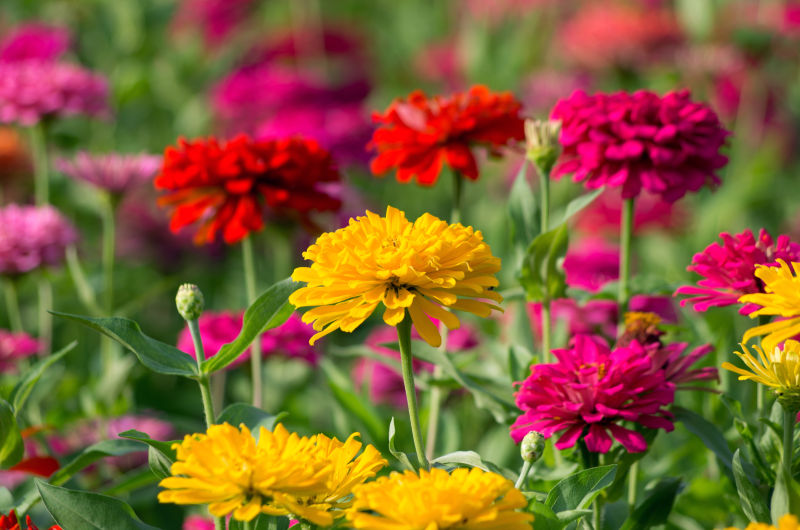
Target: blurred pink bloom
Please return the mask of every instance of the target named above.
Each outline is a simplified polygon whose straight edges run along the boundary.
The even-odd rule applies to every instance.
[[[43,266],[56,266],[62,264],[67,246],[77,241],[77,233],[70,223],[52,206],[23,206],[12,204],[0,209],[0,274],[11,275],[22,274]]]
[[[692,369],[692,365],[703,357],[714,351],[714,347],[709,344],[697,347],[684,356],[688,343],[673,343],[664,346],[652,345],[644,347],[649,351],[653,361],[653,370],[663,370],[666,380],[677,385],[694,381],[713,380],[718,380],[718,371],[716,367],[707,367]],[[681,386],[677,386],[675,390],[680,390]]]
[[[182,0],[174,21],[176,27],[180,28],[188,26],[195,26],[201,31],[208,45],[213,47],[221,45],[230,34],[236,30],[239,25],[246,21],[251,10],[257,4],[257,0]]]
[[[603,236],[618,236],[620,231],[620,223],[623,203],[619,189],[610,189],[605,191],[588,206],[576,215],[575,226],[577,230],[588,235]],[[649,230],[678,230],[685,225],[688,214],[679,205],[665,201],[660,196],[642,191],[635,202],[634,221],[634,232],[639,233]]]
[[[451,92],[464,90],[468,87],[466,71],[466,66],[462,57],[456,40],[452,39],[446,41],[429,44],[418,52],[413,61],[415,71],[420,79],[428,82],[437,83],[445,87]]]
[[[297,358],[311,364],[316,364],[318,357],[317,351],[307,343],[314,332],[311,326],[302,322],[301,317],[293,313],[285,323],[278,327],[264,332],[261,337],[262,352],[264,357],[280,355],[290,358]],[[204,348],[204,354],[207,359],[216,355],[222,346],[235,340],[241,330],[244,313],[206,311],[199,319],[199,326]],[[186,326],[179,335],[177,348],[195,358],[194,348],[189,330]],[[250,347],[230,365],[229,369],[237,366],[249,360],[251,352]]]
[[[108,85],[106,79],[102,76],[75,65],[37,60],[14,62],[0,62],[0,122],[31,126],[48,117],[82,114],[93,116],[104,116],[109,113],[108,102]]]
[[[554,446],[559,449],[571,448],[582,436],[589,451],[604,453],[609,451],[615,438],[628,452],[644,452],[648,446],[642,434],[621,425],[624,420],[654,429],[673,430],[672,414],[664,408],[674,401],[675,384],[667,381],[663,370],[653,370],[653,360],[646,350],[635,341],[627,347],[610,349],[604,340],[587,335],[580,335],[573,338],[568,349],[553,350],[557,363],[534,365],[528,378],[521,383],[515,396],[517,406],[523,411],[511,428],[511,436],[517,443],[533,429],[548,437],[556,433],[562,433]]]
[[[213,519],[201,516],[191,515],[186,518],[183,523],[182,530],[214,530],[215,527]]]
[[[475,19],[495,24],[507,19],[516,19],[546,7],[559,5],[558,0],[464,0],[463,7],[470,16]]]
[[[647,295],[639,294],[631,297],[628,306],[628,311],[636,312],[656,313],[664,323],[674,324],[678,322],[679,316],[671,297],[662,295]]]
[[[535,115],[547,116],[555,104],[566,94],[570,94],[578,90],[588,90],[590,86],[590,78],[586,73],[568,72],[547,69],[538,71],[532,74],[524,81],[521,91],[522,99],[526,108]]]
[[[130,430],[136,430],[148,434],[152,439],[160,441],[168,441],[174,438],[176,434],[174,427],[169,423],[154,417],[135,414],[128,414],[109,420],[107,427],[107,439],[119,438],[120,433]],[[107,458],[106,463],[117,469],[132,469],[144,465],[148,460],[147,451],[138,452]]]
[[[68,31],[64,28],[46,25],[34,22],[15,27],[0,43],[0,62],[24,61],[29,59],[45,61],[51,61],[60,57],[69,47],[70,36]]]
[[[0,373],[17,373],[17,364],[20,359],[29,357],[41,351],[41,345],[38,340],[22,332],[16,333],[6,330],[0,329]]]
[[[71,160],[63,158],[56,159],[55,164],[57,169],[71,178],[84,181],[96,187],[115,194],[121,194],[132,187],[152,180],[161,165],[161,156],[153,155],[130,155],[113,153],[104,155],[91,155],[86,152],[80,152]]]
[[[599,291],[603,285],[618,278],[619,272],[619,248],[600,239],[593,238],[580,241],[577,245],[571,245],[567,252],[563,262],[563,266],[566,276],[566,282],[568,286],[581,288],[593,292]]]
[[[697,286],[691,285],[681,286],[674,295],[694,295],[680,301],[681,306],[691,303],[695,311],[703,312],[710,308],[739,304],[738,299],[741,295],[763,292],[762,282],[754,276],[755,265],[775,263],[779,258],[789,262],[800,261],[800,244],[792,242],[788,235],[779,235],[776,242],[765,229],[760,229],[757,241],[750,229],[734,236],[727,233],[721,233],[722,244],[715,242],[711,244],[702,252],[695,254],[687,270],[695,272],[704,278],[697,282]],[[744,304],[739,310],[740,314],[747,315],[759,308],[757,304]]]
[[[406,407],[406,399],[403,380],[400,372],[392,366],[369,358],[361,358],[353,368],[353,377],[356,388],[369,383],[369,394],[373,403],[380,404],[386,404],[399,408]],[[381,344],[397,343],[397,332],[393,327],[385,326],[380,326],[370,333],[365,344],[374,352],[387,358],[400,362],[400,353]],[[454,353],[475,348],[479,343],[479,338],[477,332],[462,321],[461,327],[448,332],[447,341],[447,353]],[[414,359],[412,365],[416,374],[425,371],[429,372],[433,371],[433,365],[427,362]],[[417,330],[412,330],[412,338],[420,340]]]

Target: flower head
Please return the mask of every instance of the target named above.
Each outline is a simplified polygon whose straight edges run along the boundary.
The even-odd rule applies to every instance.
[[[787,235],[780,235],[775,242],[766,230],[760,229],[757,240],[749,229],[734,236],[727,233],[721,233],[722,244],[715,242],[709,245],[703,252],[695,254],[687,270],[700,274],[703,278],[697,282],[697,286],[682,286],[674,294],[696,295],[681,301],[681,307],[690,302],[696,311],[703,312],[712,307],[721,307],[739,303],[741,296],[748,294],[763,293],[763,282],[756,277],[756,269],[758,265],[774,264],[776,260],[795,261],[800,259],[800,245],[791,241]],[[740,314],[749,314],[758,309],[758,304],[750,302],[743,305],[739,310]]]
[[[291,294],[289,301],[296,307],[315,306],[302,316],[305,323],[313,322],[316,333],[311,339],[311,343],[337,329],[351,333],[382,304],[386,307],[382,318],[389,325],[396,326],[408,315],[421,338],[434,347],[441,343],[441,337],[431,318],[439,319],[448,329],[458,329],[460,320],[445,308],[464,310],[484,317],[500,307],[484,299],[501,302],[503,297],[491,289],[499,284],[494,275],[500,268],[500,259],[493,256],[480,231],[457,223],[451,225],[427,213],[411,223],[401,211],[389,206],[385,218],[371,212],[350,221],[349,225],[334,232],[322,234],[302,255],[312,262],[311,266],[296,268],[291,279],[309,284]]]
[[[0,373],[16,372],[16,365],[19,360],[33,355],[41,351],[41,345],[39,341],[24,333],[15,333],[5,330],[0,329]]]
[[[653,360],[647,350],[637,342],[611,350],[603,340],[587,335],[580,335],[573,338],[569,349],[553,350],[557,363],[533,365],[530,377],[521,383],[516,396],[516,402],[522,413],[511,428],[511,437],[518,442],[533,429],[548,437],[558,432],[564,432],[554,446],[559,449],[571,448],[582,436],[589,451],[606,453],[610,449],[614,438],[630,452],[642,452],[648,447],[642,434],[619,424],[626,421],[650,428],[673,429],[670,413],[663,408],[671,404],[674,398],[674,384],[667,381],[663,370],[653,369]]]
[[[742,369],[728,362],[723,363],[721,367],[739,374],[739,380],[752,380],[758,383],[769,387],[774,390],[781,400],[790,399],[797,400],[800,396],[800,342],[793,340],[786,340],[782,346],[776,346],[772,349],[762,348],[757,345],[753,347],[759,357],[754,356],[743,343],[741,352],[734,352],[744,363],[749,370]]]
[[[7,515],[0,514],[0,530],[26,530],[18,519],[14,510],[13,510]],[[26,515],[25,520],[27,526],[27,530],[38,530],[38,527],[33,524],[29,515]],[[62,530],[61,527],[57,525],[53,525],[48,530]]]
[[[71,178],[84,181],[98,188],[117,194],[121,194],[134,186],[150,181],[156,174],[161,164],[161,157],[150,155],[126,155],[122,154],[92,155],[85,152],[80,152],[71,160],[61,158],[56,160],[56,168]]]
[[[449,473],[441,468],[434,468],[429,471],[394,473],[354,488],[354,502],[347,514],[347,519],[355,529],[394,529],[407,528],[476,530],[490,528],[501,528],[509,530],[530,530],[533,519],[533,514],[515,511],[528,505],[525,498],[510,481],[500,475],[475,468],[458,468]]]
[[[743,530],[800,530],[800,522],[795,515],[786,514],[779,519],[777,527],[768,523],[750,522]],[[739,530],[737,527],[728,527],[724,530]]]
[[[374,113],[373,120],[381,125],[375,132],[369,146],[378,153],[371,163],[371,169],[374,174],[381,175],[392,169],[396,169],[398,182],[409,182],[414,176],[419,184],[429,186],[434,184],[445,164],[464,177],[474,180],[478,179],[478,169],[472,149],[474,145],[484,145],[493,153],[499,153],[499,149],[513,141],[524,140],[524,122],[520,115],[521,105],[510,93],[494,93],[484,86],[475,86],[465,93],[457,93],[448,97],[437,96],[429,99],[420,91],[413,92],[406,100],[400,99],[393,102],[384,114]]]
[[[754,318],[764,315],[778,316],[782,318],[773,322],[751,328],[744,334],[743,343],[756,336],[763,336],[762,345],[765,351],[773,351],[779,343],[800,333],[800,277],[798,273],[800,269],[800,262],[792,262],[791,266],[782,259],[778,259],[779,268],[767,265],[756,265],[755,276],[764,283],[764,293],[745,294],[739,298],[739,302],[756,304],[757,309],[749,314],[750,318]]]
[[[235,520],[250,521],[260,513],[275,515],[295,514],[319,525],[330,525],[338,511],[348,505],[346,498],[356,485],[371,477],[387,463],[373,446],[368,446],[356,457],[362,445],[353,433],[345,442],[319,434],[309,438],[290,433],[279,423],[272,432],[262,427],[257,441],[243,424],[238,429],[226,423],[211,426],[205,434],[187,435],[182,443],[176,443],[177,459],[171,469],[173,476],[163,479],[160,484],[165,490],[159,493],[159,502],[182,504],[208,504],[211,514],[219,517],[231,514]]]
[[[77,240],[77,233],[70,223],[52,206],[23,206],[11,204],[5,207],[0,207],[0,274],[11,275],[19,275],[43,266],[57,266],[63,261],[66,247]]]
[[[162,170],[155,180],[155,187],[166,192],[159,203],[173,208],[170,229],[175,232],[188,225],[199,223],[200,227],[195,235],[195,242],[200,244],[214,241],[220,233],[226,243],[232,244],[263,228],[266,209],[278,215],[299,216],[301,221],[310,223],[308,216],[311,211],[337,210],[341,202],[329,194],[323,185],[338,181],[340,177],[328,152],[322,149],[315,141],[296,138],[281,140],[252,140],[243,134],[222,144],[213,138],[190,141],[181,138],[177,147],[166,148]]]
[[[104,77],[72,64],[35,60],[27,60],[16,62],[0,62],[0,122],[31,126],[48,117],[84,114],[90,116],[105,116],[108,112],[108,84]]]
[[[566,282],[568,286],[581,288],[593,292],[599,291],[603,285],[619,278],[619,250],[617,246],[609,244],[601,239],[584,239],[576,246],[569,249],[563,261],[563,266],[566,277]]]
[[[30,60],[52,61],[62,55],[69,48],[70,35],[66,29],[37,23],[29,23],[17,27],[0,42],[0,62],[12,62]]]
[[[727,158],[719,153],[728,134],[713,111],[706,105],[692,101],[688,91],[671,92],[662,97],[652,92],[639,91],[632,94],[624,93],[587,95],[584,91],[577,91],[569,98],[561,101],[555,106],[551,117],[562,121],[561,142],[564,148],[561,157],[552,174],[555,178],[572,173],[574,182],[584,182],[587,188],[621,187],[623,198],[636,197],[644,189],[673,203],[690,191],[696,191],[706,185],[715,186],[721,182],[715,172],[727,163]]]

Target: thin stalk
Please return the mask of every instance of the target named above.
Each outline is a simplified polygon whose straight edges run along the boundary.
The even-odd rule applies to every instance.
[[[12,331],[17,332],[23,331],[21,316],[15,281],[11,279],[7,279],[3,282],[4,286],[4,292],[5,302],[9,319],[9,324]]]
[[[262,363],[261,335],[258,335],[252,344],[251,365],[253,395],[252,402],[254,407],[261,408],[263,402]],[[245,282],[248,306],[255,302],[256,298],[256,288],[255,265],[252,237],[249,235],[242,240],[243,259]]]
[[[546,363],[548,362],[551,349],[551,329],[552,325],[551,320],[551,302],[549,298],[545,298],[542,302],[541,308],[542,324],[542,349],[541,362]]]
[[[629,198],[624,201],[623,205],[620,232],[620,242],[621,240],[620,254],[619,287],[617,300],[619,305],[619,313],[621,320],[627,310],[630,294],[631,254],[631,245],[633,229],[634,207],[635,205],[634,198]]]
[[[113,279],[115,259],[115,219],[118,202],[117,198],[109,193],[104,199],[103,209],[101,217],[102,229],[102,260],[104,287],[103,300],[103,307],[106,314],[110,316],[113,312],[114,297],[113,299],[114,283]]]
[[[461,202],[463,194],[463,178],[457,171],[453,171],[453,203],[451,209],[450,223],[460,223],[461,219]]]
[[[34,175],[35,201],[38,206],[49,205],[49,165],[47,151],[45,125],[40,122],[28,129],[30,145],[34,164]]]
[[[767,390],[765,385],[756,384],[755,392],[756,402],[756,407],[757,417],[759,417],[764,409],[765,395]],[[770,321],[770,317],[766,315],[759,315],[758,318],[758,325],[761,326],[768,324]],[[762,341],[763,337],[759,337],[759,346],[762,346]]]
[[[594,530],[601,530],[602,526],[602,515],[603,503],[601,499],[601,494],[595,500],[593,504],[593,524]]]
[[[247,521],[243,523],[243,529],[246,530],[255,530],[255,517],[253,520]]]
[[[397,325],[398,340],[400,348],[402,372],[410,419],[413,440],[420,468],[429,469],[429,464],[425,454],[422,438],[415,390],[411,348],[411,318],[406,310],[405,318]]]
[[[638,474],[639,462],[637,459],[631,466],[629,470],[628,485],[628,504],[631,511],[635,508],[636,503],[637,499],[638,487]]]
[[[200,376],[197,379],[201,394],[206,424],[208,428],[215,423],[215,416],[213,402],[212,402],[208,375],[202,372],[202,363],[205,359],[201,335],[199,327],[198,319],[186,321],[190,331],[195,351],[195,355]]]
[[[67,247],[65,256],[67,269],[75,287],[79,298],[87,310],[94,316],[102,316],[103,312],[97,303],[94,291],[86,278],[85,274],[81,265],[75,245],[71,245]]]
[[[532,462],[526,460],[524,462],[518,478],[515,484],[515,489],[520,489],[524,483],[526,479],[532,465]]]
[[[52,340],[52,316],[48,311],[52,309],[53,303],[52,285],[46,276],[46,272],[43,270],[38,279],[38,331],[40,343],[42,344],[42,355],[46,355],[50,353]]]
[[[541,199],[540,212],[540,226],[541,224],[540,232],[543,233],[549,231],[549,213],[550,191],[550,179],[549,174],[539,170],[540,192]]]
[[[796,419],[797,411],[793,410],[789,407],[784,407],[783,414],[783,455],[782,462],[788,479],[794,478],[792,469],[793,457],[794,424]]]

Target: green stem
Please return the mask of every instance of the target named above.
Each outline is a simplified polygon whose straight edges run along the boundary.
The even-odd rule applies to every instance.
[[[75,245],[71,245],[67,247],[65,256],[67,269],[70,276],[76,289],[78,296],[85,307],[93,316],[103,316],[103,312],[97,303],[94,291],[86,278],[85,274],[81,265]]]
[[[41,275],[38,279],[38,330],[40,343],[42,344],[42,355],[46,355],[50,353],[52,340],[52,317],[48,310],[52,310],[53,300],[52,286],[46,275],[46,271],[41,271]]]
[[[620,237],[621,242],[620,253],[619,286],[618,299],[620,322],[622,322],[628,305],[630,295],[631,253],[631,245],[633,229],[634,205],[635,207],[634,198],[624,199],[622,213]]]
[[[453,204],[452,202],[450,221],[452,223],[460,223],[461,219],[461,204],[463,193],[463,179],[459,172],[455,171],[452,172],[453,178]]]
[[[255,517],[253,520],[247,521],[243,523],[243,529],[246,530],[254,530],[255,528],[255,519],[256,521]]]
[[[548,362],[551,349],[551,301],[546,297],[542,302],[541,306],[542,326],[542,349],[541,362],[546,363]]]
[[[428,460],[432,460],[434,456],[435,448],[438,435],[438,428],[440,420],[440,414],[442,402],[445,396],[442,388],[436,383],[443,375],[443,370],[437,363],[434,367],[432,376],[434,380],[430,393],[430,403],[428,419],[428,427],[426,441],[426,448],[425,452]],[[442,344],[446,346],[446,331],[445,329]],[[444,352],[446,355],[446,348]]]
[[[518,478],[515,484],[515,489],[520,489],[524,483],[530,470],[532,463],[526,460],[523,465]]]
[[[102,226],[102,260],[104,285],[103,302],[106,315],[111,316],[113,312],[113,306],[114,300],[113,296],[114,286],[113,276],[114,272],[115,252],[115,219],[118,202],[117,198],[110,194],[105,197],[101,218]]]
[[[631,466],[629,470],[628,495],[628,502],[631,512],[635,507],[637,499],[638,487],[638,474],[639,462],[637,459]]]
[[[429,469],[429,464],[425,454],[421,433],[414,381],[411,347],[411,317],[406,310],[405,318],[397,325],[398,340],[400,348],[402,372],[410,419],[413,440],[420,468]]]
[[[782,462],[788,479],[793,478],[793,449],[794,427],[797,411],[793,410],[789,407],[784,407],[783,414],[783,455]]]
[[[210,392],[208,375],[202,372],[202,363],[205,359],[201,336],[198,321],[199,320],[187,320],[188,325],[194,346],[196,359],[200,375],[197,380],[200,389],[204,412],[207,428],[215,423],[215,416],[213,403]]]
[[[34,175],[35,197],[36,205],[41,206],[49,204],[49,165],[47,151],[45,126],[41,121],[35,125],[29,128],[29,138],[32,155],[34,163]]]
[[[12,331],[17,332],[23,331],[21,316],[15,281],[11,279],[7,279],[3,282],[4,288],[5,302],[9,318],[9,323]]]
[[[598,495],[595,500],[593,504],[593,524],[594,530],[601,530],[602,526],[602,512],[603,506],[602,495]]]
[[[262,359],[261,338],[259,334],[253,342],[251,348],[251,366],[253,395],[252,402],[254,407],[261,408],[263,400],[262,379]],[[255,302],[256,298],[256,288],[255,265],[252,237],[253,236],[249,235],[242,240],[242,244],[244,272],[248,306]]]
[[[540,192],[541,199],[540,212],[540,234],[549,231],[549,214],[550,192],[550,178],[548,173],[539,170]]]

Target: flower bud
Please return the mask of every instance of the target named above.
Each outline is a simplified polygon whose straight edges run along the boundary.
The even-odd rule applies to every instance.
[[[197,320],[202,313],[204,306],[204,298],[201,291],[196,285],[187,283],[180,286],[176,296],[176,306],[179,313],[186,321]]]
[[[536,431],[530,431],[523,439],[520,446],[521,457],[524,461],[532,463],[538,460],[542,456],[545,446],[545,437],[540,433]]]
[[[533,162],[544,176],[549,175],[560,153],[560,148],[559,137],[562,125],[560,120],[526,120],[524,125],[527,149],[527,158]]]

